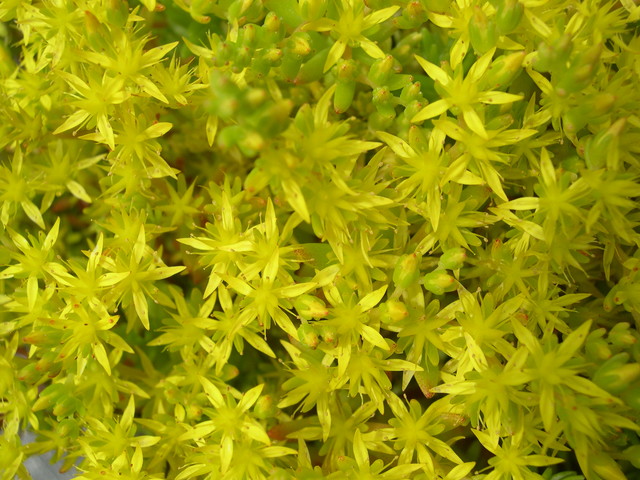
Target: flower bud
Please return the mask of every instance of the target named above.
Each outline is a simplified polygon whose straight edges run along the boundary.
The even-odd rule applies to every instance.
[[[576,93],[587,87],[590,83],[600,63],[600,57],[602,50],[602,45],[598,44],[588,49],[571,62],[570,68],[564,71],[561,79],[556,87],[558,91],[564,91],[568,93]]]
[[[589,169],[596,170],[605,166],[617,167],[617,158],[619,154],[617,147],[617,141],[624,128],[626,121],[625,117],[618,120],[607,129],[588,139],[585,144],[585,161]],[[615,155],[615,159],[611,158]]]
[[[299,316],[304,320],[319,319],[328,316],[328,310],[324,302],[320,299],[312,295],[303,295],[294,299],[294,306]]]
[[[633,345],[637,343],[637,337],[631,333],[633,332],[629,328],[629,324],[625,322],[621,322],[616,324],[609,333],[608,338],[609,342],[615,347],[621,348],[625,348]]]
[[[42,372],[38,370],[36,364],[32,363],[28,363],[18,371],[16,378],[21,381],[31,384],[36,382],[42,376]],[[2,385],[3,381],[0,381],[0,385]]]
[[[269,32],[276,32],[280,30],[281,26],[281,19],[277,16],[278,15],[271,10],[266,16],[264,20],[263,25],[264,29]]]
[[[394,323],[402,320],[406,318],[409,314],[406,306],[403,302],[395,300],[389,300],[380,306],[383,310],[383,321],[387,321],[389,323]]]
[[[376,108],[377,111],[382,115],[387,116],[392,115],[395,119],[395,98],[391,92],[388,87],[380,87],[373,90],[372,102]]]
[[[414,254],[404,255],[399,258],[396,264],[393,275],[393,280],[396,286],[403,289],[407,289],[418,280],[420,273],[419,269],[420,259],[414,252]]]
[[[516,76],[522,69],[522,64],[526,54],[524,50],[510,54],[500,56],[494,60],[481,79],[481,84],[483,88],[493,89],[502,86],[508,86]]]
[[[77,420],[72,418],[68,418],[62,420],[58,422],[56,430],[57,434],[62,438],[77,438],[79,434],[79,426]]]
[[[443,269],[438,269],[423,276],[423,284],[426,289],[436,295],[442,295],[446,292],[455,290],[455,278],[450,275]]]
[[[238,43],[246,47],[251,48],[256,46],[257,35],[256,26],[253,24],[247,24],[241,29],[240,34],[238,39]]]
[[[313,325],[307,323],[303,323],[297,330],[297,335],[300,342],[305,345],[313,349],[317,348],[320,341],[316,330]]]
[[[78,399],[72,396],[67,396],[66,398],[62,399],[62,401],[56,404],[52,411],[55,416],[60,417],[68,416],[72,414],[77,411],[80,405]]]
[[[640,377],[640,364],[636,363],[627,363],[629,360],[629,354],[625,353],[621,353],[614,356],[602,364],[596,371],[593,377],[594,383],[609,392],[615,394],[619,393],[630,386],[630,384]]]
[[[588,357],[591,361],[598,362],[611,358],[612,354],[608,344],[604,338],[602,338],[606,330],[602,328],[597,330],[592,331],[588,336],[585,343],[585,350]]]
[[[385,57],[377,60],[371,65],[370,70],[368,75],[368,79],[375,85],[381,86],[386,84],[388,82],[389,78],[393,72],[394,60],[394,56],[388,55]]]
[[[510,33],[518,27],[524,13],[524,5],[518,0],[502,0],[499,5],[496,12],[496,24],[499,34],[504,35]]]
[[[335,344],[337,340],[337,333],[336,328],[330,325],[323,325],[321,328],[321,334],[324,342],[331,344]]]
[[[256,417],[263,420],[269,418],[274,417],[277,412],[277,407],[272,395],[262,395],[256,402],[254,406],[254,413]]]
[[[462,267],[467,257],[465,250],[461,247],[456,247],[446,250],[441,256],[439,261],[439,265],[445,269],[452,270],[456,270]]]
[[[223,366],[221,376],[220,374],[220,379],[225,382],[231,380],[239,375],[239,371],[238,367],[235,366],[227,363]]]
[[[404,87],[401,92],[400,97],[401,102],[406,105],[412,102],[417,101],[425,101],[421,91],[421,86],[420,82],[414,82]]]
[[[543,72],[558,72],[563,73],[566,69],[566,64],[573,48],[572,40],[570,34],[565,34],[554,42],[552,46],[546,43],[539,44],[538,53],[534,64],[536,69]]]
[[[483,11],[481,7],[475,6],[471,19],[468,26],[468,30],[471,44],[478,53],[484,54],[496,45],[498,35],[494,19],[489,19]]]
[[[312,53],[311,40],[309,34],[305,32],[298,32],[291,36],[288,41],[288,47],[290,52],[301,57],[305,57],[311,53]]]

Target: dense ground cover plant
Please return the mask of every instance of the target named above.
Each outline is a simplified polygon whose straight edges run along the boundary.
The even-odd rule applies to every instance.
[[[640,7],[632,1],[506,0],[181,0],[173,2],[110,0],[3,0],[0,4],[0,466],[2,479],[30,478],[22,462],[29,456],[51,451],[82,479],[537,479],[638,479],[640,452],[640,252],[640,116]],[[37,442],[20,444],[20,430],[37,433]]]

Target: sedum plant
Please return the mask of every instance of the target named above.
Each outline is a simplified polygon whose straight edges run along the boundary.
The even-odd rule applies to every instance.
[[[0,12],[0,479],[31,479],[25,459],[48,452],[78,479],[256,480],[261,479],[617,480],[638,478],[640,451],[640,182],[640,6],[637,1],[497,0],[144,0],[4,0]],[[35,433],[36,441],[22,444],[20,431]]]

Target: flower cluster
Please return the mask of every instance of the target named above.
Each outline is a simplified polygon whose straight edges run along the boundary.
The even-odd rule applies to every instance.
[[[381,479],[393,480],[624,479],[640,468],[640,115],[640,8],[635,1],[504,0],[140,0],[14,0],[0,4],[0,479],[29,479],[26,458],[51,451],[64,470],[76,469],[78,479],[256,480]],[[34,443],[21,444],[23,429],[36,434]]]

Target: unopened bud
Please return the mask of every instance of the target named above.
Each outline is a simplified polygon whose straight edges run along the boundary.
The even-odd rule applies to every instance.
[[[608,335],[608,339],[614,347],[624,348],[625,347],[631,346],[637,343],[637,337],[630,332],[632,332],[629,328],[629,324],[625,322],[621,322],[616,324],[611,330]]]
[[[516,76],[521,72],[523,61],[526,55],[525,51],[520,51],[510,54],[501,56],[495,59],[482,77],[481,83],[483,87],[492,89],[501,86],[508,86]]]
[[[487,18],[481,7],[475,6],[470,22],[469,20],[468,30],[471,44],[476,51],[477,52],[482,54],[488,51],[496,45],[498,37],[495,21],[492,19]]]
[[[467,257],[465,250],[461,247],[457,247],[446,250],[440,258],[439,262],[439,266],[449,270],[456,270],[462,267]]]
[[[320,341],[316,330],[313,325],[307,323],[303,323],[297,330],[298,340],[303,344],[313,349],[317,347]]]
[[[254,413],[256,417],[263,420],[274,416],[277,412],[277,407],[274,400],[272,395],[262,395],[256,402],[254,408]]]
[[[395,300],[389,300],[380,306],[383,311],[383,320],[386,320],[390,323],[394,323],[402,320],[406,318],[409,314],[406,306],[403,302]]]
[[[608,164],[607,160],[613,154],[612,150],[617,150],[616,142],[623,130],[626,123],[626,118],[620,118],[606,130],[599,133],[585,142],[585,161],[589,169],[599,169]]]
[[[336,328],[330,325],[323,325],[321,328],[321,332],[324,343],[325,342],[329,344],[334,344],[337,340],[337,333]]]
[[[625,353],[621,353],[614,356],[605,362],[598,368],[593,377],[594,383],[609,392],[615,394],[619,393],[630,386],[631,382],[635,381],[640,375],[640,364],[636,363],[627,363],[629,360],[629,354]]]
[[[415,101],[423,101],[424,98],[421,91],[421,86],[420,82],[414,82],[404,87],[401,92],[400,96],[400,100],[405,104]]]
[[[298,32],[290,37],[288,41],[288,45],[290,52],[296,55],[303,57],[309,55],[312,51],[309,34],[305,32]]]
[[[320,299],[311,295],[303,295],[296,298],[294,302],[294,306],[299,316],[305,320],[325,318],[328,314],[328,310],[324,302]]]
[[[499,32],[503,35],[510,33],[518,27],[524,13],[524,5],[518,0],[503,0],[498,7],[496,13],[496,25]]]
[[[77,411],[79,404],[79,400],[72,396],[68,396],[60,402],[56,404],[52,411],[54,415],[58,417],[62,417],[67,416]]]
[[[388,81],[390,76],[393,72],[394,61],[394,57],[388,54],[386,57],[377,60],[373,63],[371,67],[368,75],[368,79],[375,85],[379,85],[380,86],[385,85]]]
[[[393,280],[396,286],[403,289],[407,289],[414,284],[418,280],[420,273],[419,267],[420,263],[420,258],[414,253],[408,255],[404,255],[400,257],[396,264],[393,275]]]
[[[423,284],[426,289],[436,295],[442,295],[446,292],[453,291],[455,288],[455,278],[450,275],[443,269],[439,269],[425,275],[423,278]]]
[[[60,421],[57,425],[56,431],[60,438],[76,438],[79,434],[79,427],[78,423],[75,419],[71,418],[67,418]]]
[[[29,383],[34,383],[42,376],[42,372],[37,369],[36,364],[32,363],[29,363],[23,367],[18,371],[17,375],[17,379],[24,382]],[[0,385],[4,382],[0,381]]]
[[[587,355],[592,361],[599,362],[611,358],[612,354],[608,344],[604,338],[602,338],[605,332],[605,329],[599,329],[591,332],[588,336],[585,343],[585,350]]]

